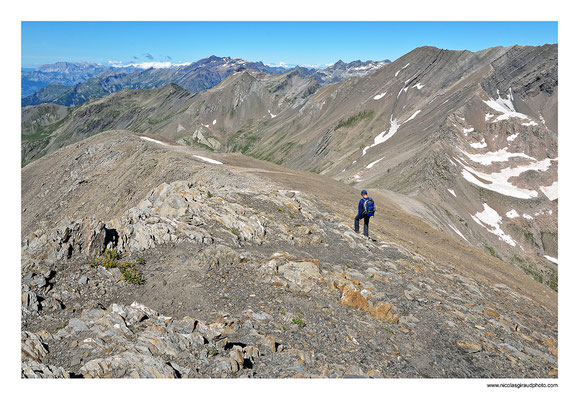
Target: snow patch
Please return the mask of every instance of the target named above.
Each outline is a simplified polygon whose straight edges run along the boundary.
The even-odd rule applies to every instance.
[[[513,141],[518,137],[519,133],[514,133],[516,134],[510,135],[508,136],[507,139],[508,142],[512,142]]]
[[[417,83],[417,84],[413,86],[413,88],[417,88],[419,90],[423,88],[424,86],[423,84],[419,83]]]
[[[468,242],[468,241],[463,235],[456,227],[451,224],[449,224],[449,227],[463,239]]]
[[[384,97],[387,93],[388,92],[384,92],[374,96],[373,98],[374,100],[378,100]]]
[[[383,157],[367,165],[365,168],[368,169],[372,168],[373,166],[385,158],[386,157]]]
[[[540,186],[540,190],[552,201],[558,199],[558,181],[553,182],[550,186]]]
[[[153,139],[148,137],[140,136],[141,139],[152,142],[162,145],[167,146],[169,145],[158,140]]]
[[[491,233],[495,234],[502,240],[512,246],[516,246],[516,242],[500,228],[500,224],[502,220],[501,216],[493,209],[485,203],[483,205],[484,208],[483,211],[476,213],[475,216],[471,216],[475,222],[484,227]],[[490,229],[484,225],[487,225],[492,228]]]
[[[401,124],[404,124],[410,121],[416,117],[421,111],[422,110],[419,110],[417,111],[410,117],[405,121]]]
[[[197,155],[192,155],[195,157],[209,163],[214,164],[223,164],[222,162],[209,158]]]
[[[457,197],[453,189],[446,189],[455,197]]]
[[[483,136],[482,142],[470,143],[470,146],[473,148],[478,149],[487,147],[487,144]]]
[[[276,114],[272,114],[270,110],[268,110],[268,112],[270,115],[270,116],[272,119],[276,117],[277,115]]]
[[[502,149],[494,152],[489,152],[482,154],[471,154],[459,148],[460,151],[470,159],[475,162],[480,164],[488,166],[495,162],[503,162],[507,161],[511,158],[519,157],[534,160],[536,161],[536,159],[527,155],[523,153],[512,153],[508,152],[506,147]]]
[[[477,171],[459,162],[464,169],[461,172],[464,179],[476,185],[496,192],[504,195],[524,199],[530,199],[538,196],[538,193],[534,190],[519,188],[508,181],[512,178],[516,177],[526,171],[534,170],[542,172],[548,170],[551,165],[552,161],[557,161],[558,159],[552,159],[546,158],[546,159],[522,166],[505,168],[498,172],[489,174]],[[480,180],[481,178],[489,184]]]
[[[408,87],[402,87],[404,88],[400,89],[399,94],[398,92],[397,99],[404,90],[405,93],[408,89]]]
[[[397,77],[399,73],[410,65],[411,64],[407,64],[395,73],[395,77]]]
[[[516,210],[514,208],[506,213],[506,216],[511,219],[516,218],[520,216]]]
[[[363,154],[361,155],[365,155],[368,149],[377,145],[383,143],[392,137],[397,131],[399,127],[399,125],[396,119],[392,119],[392,115],[391,114],[390,121],[390,127],[388,131],[389,132],[385,131],[382,132],[374,138],[374,142],[372,145],[368,146],[363,149]]]
[[[494,117],[494,114],[490,113],[486,113],[485,116],[485,121],[487,121]]]
[[[531,220],[535,219],[531,216],[525,213],[524,215],[523,213],[523,218],[528,219],[526,220]]]
[[[534,121],[531,121],[529,122],[523,123],[520,125],[527,126],[535,126],[539,125]]]
[[[514,99],[511,88],[509,88],[509,92],[506,98],[501,98],[498,88],[497,93],[498,99],[493,99],[491,98],[487,101],[482,101],[488,106],[496,111],[501,113],[493,122],[504,120],[511,118],[516,118],[530,120],[528,116],[524,114],[516,112],[515,108],[512,102]]]
[[[218,120],[213,120],[212,125],[215,125],[217,121]]]
[[[474,128],[470,127],[472,128],[463,128],[463,132],[465,135],[474,131]]]
[[[558,264],[558,259],[547,255],[543,255],[543,257],[544,257],[550,261],[556,264]]]

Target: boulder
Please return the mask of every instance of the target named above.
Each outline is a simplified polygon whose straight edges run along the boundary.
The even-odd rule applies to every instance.
[[[145,355],[127,351],[111,357],[95,359],[88,362],[80,369],[80,373],[86,378],[176,378],[176,371],[160,359]]]

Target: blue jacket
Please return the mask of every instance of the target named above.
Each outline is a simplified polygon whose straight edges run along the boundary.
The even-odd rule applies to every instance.
[[[363,216],[364,210],[364,203],[365,199],[363,198],[361,199],[360,200],[358,206],[358,213],[357,217],[360,218]]]

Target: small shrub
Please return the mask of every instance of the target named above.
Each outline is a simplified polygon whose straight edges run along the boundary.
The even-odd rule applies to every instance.
[[[550,277],[548,282],[548,286],[555,291],[558,292],[558,272],[554,270]]]
[[[306,324],[304,320],[302,318],[294,317],[291,322],[299,326],[297,327],[303,328]]]
[[[139,285],[144,283],[144,278],[142,273],[135,267],[134,263],[129,262],[125,262],[120,268],[122,274],[122,278],[128,282]]]
[[[67,322],[65,322],[63,323],[56,328],[56,332],[57,332],[62,329],[66,328],[67,324]]]
[[[492,247],[485,245],[484,247],[485,249],[490,255],[499,259],[502,260],[501,258]]]
[[[209,352],[210,355],[213,356],[218,354],[218,351],[216,347],[212,347],[212,348]]]
[[[127,262],[120,263],[117,261],[121,258],[119,253],[115,250],[110,250],[106,249],[104,257],[94,259],[89,261],[90,265],[94,267],[102,266],[106,269],[117,268],[121,271],[123,279],[128,282],[139,285],[144,283],[144,275],[139,271],[134,262]],[[142,266],[145,262],[143,258],[139,257],[136,262]]]
[[[96,258],[89,261],[90,265],[94,267],[102,266],[107,269],[116,268],[119,266],[117,261],[120,257],[119,253],[115,250],[111,250],[107,249],[104,253],[104,257]]]
[[[116,260],[120,259],[120,254],[117,252],[119,251],[113,250],[108,249],[106,250],[105,251],[105,255],[108,260]]]

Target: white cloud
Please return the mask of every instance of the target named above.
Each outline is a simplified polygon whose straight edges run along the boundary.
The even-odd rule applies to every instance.
[[[191,64],[189,62],[181,63],[175,63],[167,61],[168,62],[158,62],[150,61],[152,62],[129,63],[124,63],[120,61],[108,61],[108,64],[115,68],[130,67],[145,69],[153,68],[157,69],[166,68],[171,68],[183,66]]]
[[[270,67],[279,67],[291,69],[297,67],[301,67],[317,69],[324,69],[328,67],[333,65],[332,63],[326,64],[292,64],[281,61],[277,63],[266,63],[265,65],[269,66]]]
[[[289,68],[293,68],[297,65],[293,64],[289,64],[285,62],[281,61],[277,63],[267,63],[264,65],[271,67],[276,67]]]

